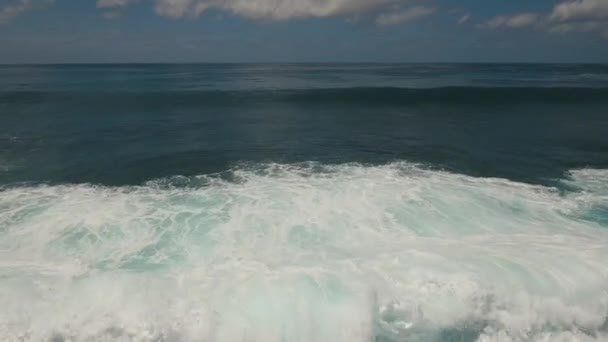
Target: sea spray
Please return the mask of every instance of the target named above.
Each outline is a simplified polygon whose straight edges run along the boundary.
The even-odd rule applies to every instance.
[[[77,341],[133,340],[142,341],[602,341],[607,339],[608,284],[608,231],[604,220],[594,220],[587,213],[606,207],[606,170],[575,170],[562,181],[563,189],[490,178],[480,178],[429,169],[403,162],[384,165],[265,164],[241,167],[216,175],[165,178],[138,186],[111,187],[77,184],[4,187],[0,195],[0,339],[6,341],[72,340]]]

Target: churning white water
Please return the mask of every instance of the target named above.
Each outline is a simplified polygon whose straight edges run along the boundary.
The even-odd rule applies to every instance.
[[[569,191],[499,179],[479,178],[420,168],[403,162],[382,166],[267,165],[258,169],[244,168],[233,170],[230,178],[207,176],[162,180],[141,186],[107,187],[84,185],[28,186],[6,188],[0,192],[0,341],[250,341],[254,342],[331,341],[608,341],[608,209],[608,170],[576,170],[562,183]]]

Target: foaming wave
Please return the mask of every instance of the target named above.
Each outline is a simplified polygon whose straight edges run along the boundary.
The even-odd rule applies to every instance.
[[[578,199],[579,207],[576,214],[591,221],[597,222],[608,228],[608,173],[606,170],[590,169],[578,169],[570,172],[570,179],[566,180],[565,184],[579,191],[571,197]]]
[[[89,185],[38,186],[3,189],[0,199],[0,339],[10,341],[70,340],[75,341],[133,340],[142,341],[583,341],[608,340],[608,232],[602,222],[587,215],[590,208],[605,207],[607,170],[576,170],[564,183],[577,190],[568,192],[501,179],[479,178],[426,169],[402,162],[384,166],[342,165],[310,165],[272,165],[236,169],[221,175],[171,178],[133,187],[101,187]]]

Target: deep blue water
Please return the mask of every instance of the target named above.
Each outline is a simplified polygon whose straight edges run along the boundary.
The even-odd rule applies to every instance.
[[[608,65],[446,64],[199,64],[195,65],[0,65],[0,340],[264,341],[606,341],[608,331]]]
[[[318,161],[325,163],[359,162],[377,164],[405,160],[470,174],[536,181],[561,175],[566,170],[584,167],[604,168],[608,163],[608,65],[324,65],[263,64],[259,65],[110,65],[0,66],[0,183],[27,182],[87,182],[105,184],[140,184],[147,180],[174,175],[193,175],[225,170],[237,163]]]

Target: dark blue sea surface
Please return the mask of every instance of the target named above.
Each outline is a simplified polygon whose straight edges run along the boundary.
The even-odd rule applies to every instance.
[[[350,341],[608,341],[608,65],[498,64],[237,64],[143,65],[2,65],[0,73],[0,340],[11,341]]]
[[[319,161],[325,163],[355,162],[377,164],[405,160],[470,174],[537,181],[561,175],[566,170],[584,167],[604,168],[608,163],[608,65],[494,65],[408,64],[404,65],[312,64],[202,65],[100,65],[0,66],[0,183],[29,182],[86,182],[111,185],[140,184],[147,180],[174,175],[192,175],[226,170],[238,163]]]

